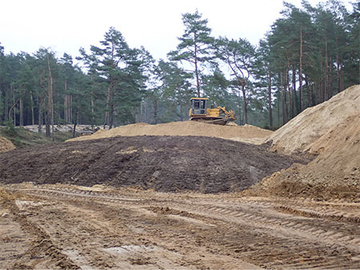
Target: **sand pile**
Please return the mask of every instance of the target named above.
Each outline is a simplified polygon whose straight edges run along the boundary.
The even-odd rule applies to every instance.
[[[325,199],[336,198],[344,198],[352,200],[360,200],[360,86],[354,86],[335,96],[329,101],[309,109],[301,114],[271,136],[274,140],[273,150],[289,153],[300,152],[315,153],[319,155],[313,161],[306,165],[295,165],[288,169],[274,174],[261,182],[254,190],[264,190],[273,194],[291,196],[308,196]]]
[[[174,122],[156,125],[152,125],[141,123],[118,127],[110,130],[101,130],[90,136],[79,137],[68,141],[108,138],[120,136],[198,136],[215,137],[256,144],[262,144],[273,132],[250,125],[240,126],[233,125],[227,126],[215,125],[191,121],[184,121],[182,122]]]
[[[16,149],[16,148],[13,144],[12,142],[5,138],[0,136],[0,152],[4,152],[9,151]]]
[[[322,147],[326,147],[330,144],[326,143],[320,147],[319,142],[325,142],[327,141],[326,137],[328,132],[334,129],[349,117],[353,115],[360,115],[360,84],[349,88],[323,103],[307,109],[271,135],[267,141],[272,141],[272,149],[281,152],[289,154],[303,152],[316,152]],[[318,145],[314,148],[312,145]]]

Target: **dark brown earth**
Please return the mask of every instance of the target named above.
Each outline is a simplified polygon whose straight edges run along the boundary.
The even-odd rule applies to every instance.
[[[275,172],[288,167],[296,161],[301,163],[306,161],[287,156],[268,152],[266,145],[258,146],[222,139],[205,137],[149,136],[138,136],[136,137],[120,137],[88,141],[62,143],[27,149],[16,150],[0,154],[0,175],[1,183],[6,184],[26,182],[32,182],[36,184],[53,184],[58,183],[91,186],[98,184],[110,185],[115,187],[132,186],[159,191],[169,191],[192,190],[207,193],[212,193],[232,191],[241,191],[260,181],[265,177]]]

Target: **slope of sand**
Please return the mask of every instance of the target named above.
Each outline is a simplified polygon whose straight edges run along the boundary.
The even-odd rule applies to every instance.
[[[305,111],[283,127],[279,132],[275,132],[271,137],[275,140],[272,149],[289,153],[300,152],[308,152],[318,154],[316,158],[306,165],[295,165],[288,169],[276,173],[265,179],[258,185],[254,187],[252,192],[258,192],[265,191],[266,193],[289,196],[302,196],[328,199],[345,198],[354,201],[360,200],[360,86],[354,86],[335,96],[329,101]]]
[[[16,149],[16,148],[13,144],[12,142],[5,138],[0,136],[0,152],[4,152],[9,151]]]
[[[338,126],[350,116],[360,114],[360,84],[349,88],[335,96],[329,100],[318,105],[307,109],[271,135],[268,139],[268,141],[272,141],[272,149],[282,153],[290,154],[302,152],[306,151],[316,153],[320,148],[328,147],[331,142],[327,143],[328,132],[334,129]]]
[[[69,141],[79,141],[83,140],[107,138],[121,136],[199,136],[203,136],[221,138],[256,144],[262,144],[273,132],[250,125],[240,126],[227,126],[215,125],[191,121],[184,121],[182,122],[174,122],[156,125],[152,125],[141,123],[123,126],[111,129],[112,130],[101,130],[90,136],[86,136],[68,140]]]

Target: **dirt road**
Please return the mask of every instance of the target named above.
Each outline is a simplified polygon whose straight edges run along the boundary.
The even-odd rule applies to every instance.
[[[257,269],[261,268],[280,269],[360,269],[360,203],[347,203],[339,201],[325,202],[271,198],[242,197],[234,194],[221,194],[215,195],[192,193],[171,194],[131,189],[109,189],[101,187],[83,188],[67,185],[39,185],[24,184],[7,186],[0,193],[0,268],[19,268],[38,269],[43,268],[98,269],[110,268],[123,269]]]

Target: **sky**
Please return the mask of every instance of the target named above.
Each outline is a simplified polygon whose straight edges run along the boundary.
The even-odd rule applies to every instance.
[[[212,31],[213,37],[225,36],[231,39],[246,38],[255,46],[280,16],[280,12],[283,8],[283,0],[222,0],[218,1],[200,0],[108,0],[96,1],[82,0],[0,0],[1,7],[0,26],[0,44],[5,47],[5,54],[22,52],[35,53],[40,47],[49,48],[56,52],[59,58],[65,52],[75,57],[79,55],[79,48],[83,47],[88,52],[91,44],[97,46],[111,26],[121,32],[130,47],[137,48],[142,46],[152,54],[155,59],[165,59],[168,52],[175,49],[179,42],[177,38],[184,34],[184,27],[182,21],[182,13],[194,13],[197,9],[204,19],[208,19],[208,26]],[[302,0],[286,0],[299,8]],[[314,6],[323,1],[313,0],[307,1]],[[349,0],[343,0],[348,8],[350,7]]]

